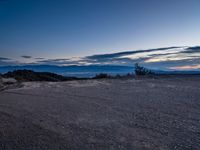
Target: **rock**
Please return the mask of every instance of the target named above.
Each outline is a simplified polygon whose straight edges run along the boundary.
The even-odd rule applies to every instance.
[[[16,79],[12,78],[2,78],[0,79],[2,84],[13,84],[17,82]]]

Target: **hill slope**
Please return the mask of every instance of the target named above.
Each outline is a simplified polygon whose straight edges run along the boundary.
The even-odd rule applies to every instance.
[[[2,75],[3,77],[8,78],[14,78],[19,81],[54,81],[52,82],[59,81],[65,81],[69,80],[78,79],[74,77],[65,77],[61,75],[53,74],[55,73],[43,72],[36,72],[29,70],[15,70],[17,71],[9,72],[7,73]]]

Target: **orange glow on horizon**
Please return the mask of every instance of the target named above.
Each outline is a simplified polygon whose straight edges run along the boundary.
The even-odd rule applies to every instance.
[[[192,66],[188,65],[184,66],[170,67],[169,69],[180,70],[187,70],[200,69],[200,64],[196,65],[190,65]]]

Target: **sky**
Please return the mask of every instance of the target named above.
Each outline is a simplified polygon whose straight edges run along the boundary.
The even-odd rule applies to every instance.
[[[70,59],[73,63],[97,54],[111,54],[119,52],[146,50],[162,47],[181,46],[196,46],[200,45],[200,1],[198,0],[0,0],[0,65],[41,62],[55,60]],[[129,64],[131,62],[121,62],[120,64]],[[198,66],[196,61],[194,65]],[[188,66],[192,64],[184,64]],[[91,62],[87,62],[89,65]]]

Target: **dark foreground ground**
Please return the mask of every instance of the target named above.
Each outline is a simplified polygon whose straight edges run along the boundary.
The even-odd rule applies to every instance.
[[[37,82],[25,83],[23,88],[6,90],[0,92],[0,150],[200,150],[200,77],[195,76],[181,77],[172,76],[154,79],[150,78],[146,78],[122,80],[115,79],[105,80],[71,81],[69,82],[55,83],[46,82],[42,83]]]

